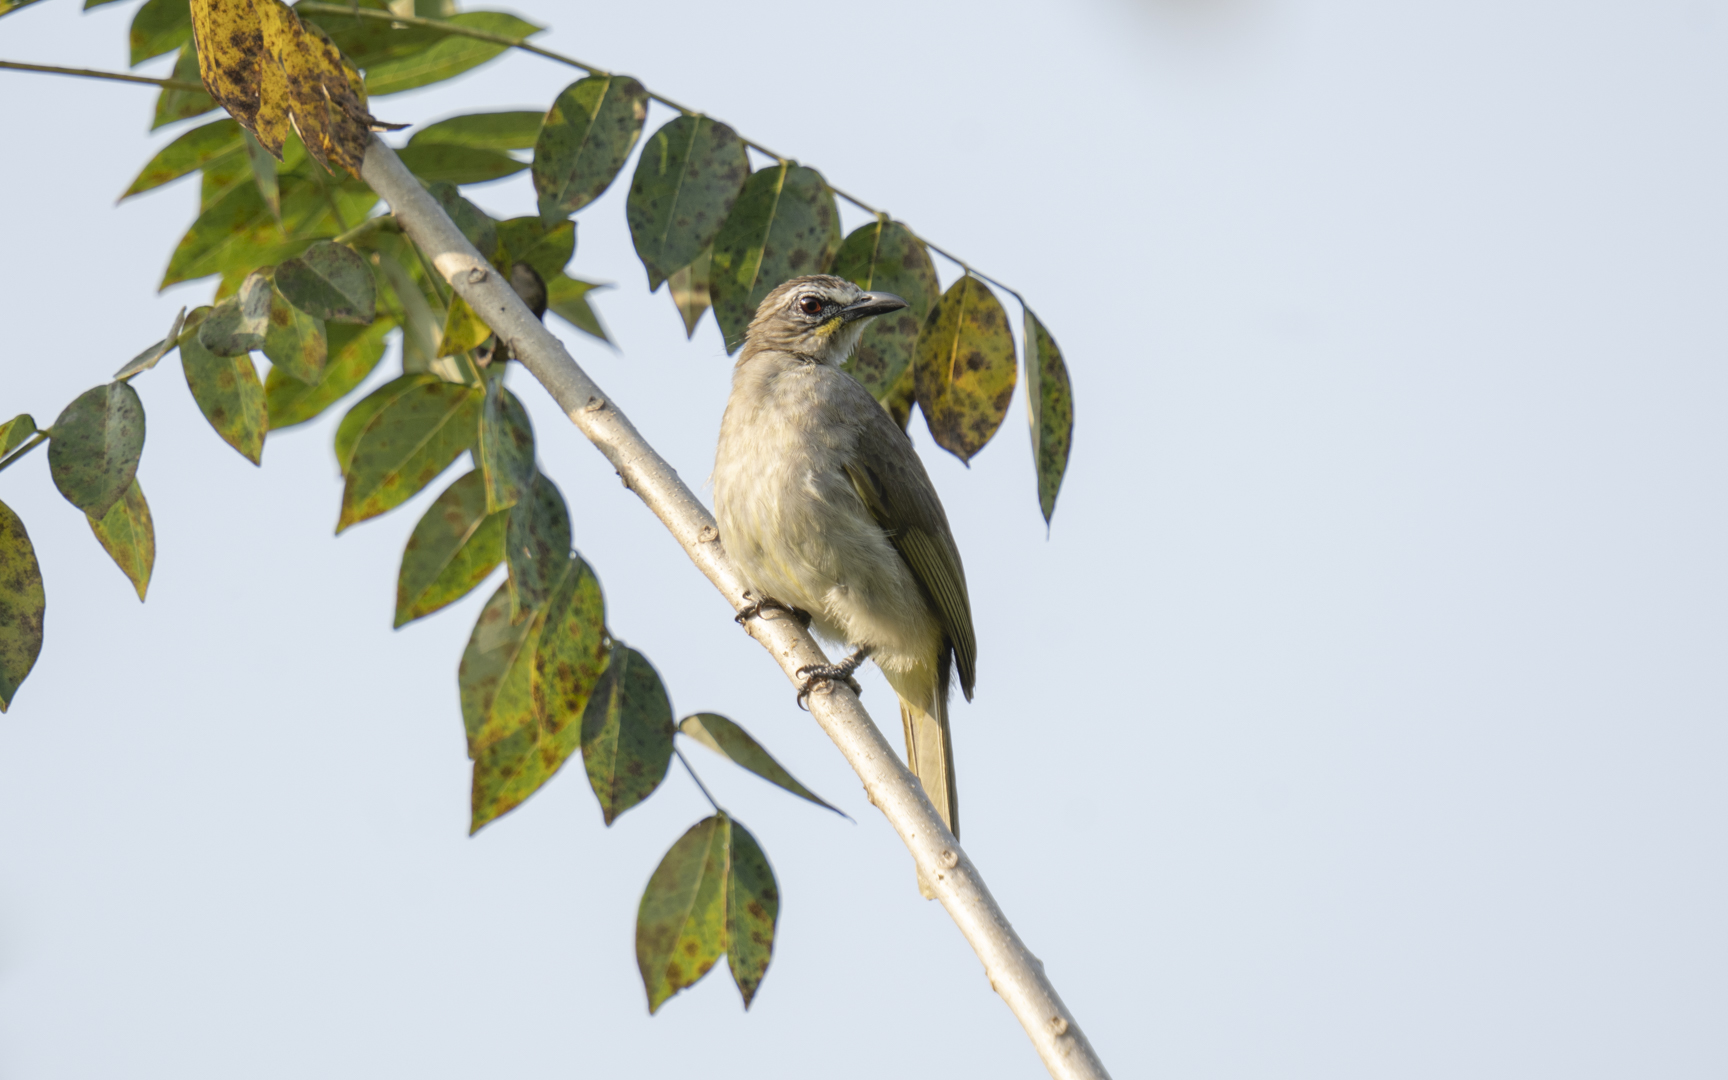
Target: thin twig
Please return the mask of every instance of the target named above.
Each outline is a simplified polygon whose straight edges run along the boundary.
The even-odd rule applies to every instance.
[[[700,779],[698,775],[675,743],[674,752],[703,795],[717,813],[725,813]]]
[[[17,460],[27,454],[50,437],[46,431],[38,431],[34,437],[9,456],[0,462],[0,470],[6,469]]]
[[[520,49],[597,76],[609,76],[613,73],[581,60],[532,44],[524,38],[517,38],[462,26],[441,20],[394,14],[388,11],[317,2],[302,2],[295,7],[298,12],[365,18],[418,27]],[[973,267],[964,260],[916,234],[903,222],[898,223],[930,250],[958,266],[962,271],[996,286],[1013,296],[1024,306],[1024,299],[1018,291]],[[889,214],[828,183],[831,192],[867,213],[882,219],[891,219]],[[643,86],[646,97],[687,115],[704,115],[697,111]],[[757,142],[739,137],[744,145],[785,165],[793,160]]]
[[[166,89],[189,91],[201,91],[205,89],[202,84],[169,79],[162,79],[93,69],[75,68],[0,60],[0,69],[6,69],[81,77],[86,78],[151,85]]]

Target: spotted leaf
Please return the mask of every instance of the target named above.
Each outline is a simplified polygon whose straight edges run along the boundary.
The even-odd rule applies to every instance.
[[[929,314],[918,342],[914,362],[916,400],[937,443],[967,462],[990,440],[1004,419],[1016,381],[1015,349],[1002,306],[982,282],[967,274],[954,282]]]

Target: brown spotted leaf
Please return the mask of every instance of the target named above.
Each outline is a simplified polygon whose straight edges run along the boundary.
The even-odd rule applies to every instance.
[[[744,143],[728,126],[703,116],[684,114],[658,129],[647,140],[631,184],[626,211],[634,245],[647,271],[651,292],[675,271],[688,265],[708,248],[736,200],[750,170]]]
[[[423,489],[474,444],[481,391],[426,375],[404,377],[415,381],[375,414],[358,436],[348,468],[337,532],[390,510]]]
[[[416,525],[404,549],[399,572],[394,626],[398,628],[460,599],[480,584],[503,560],[504,515],[487,513],[483,479],[477,470],[461,476],[434,501]]]
[[[348,473],[359,437],[374,418],[395,399],[413,390],[428,380],[424,373],[401,376],[379,387],[351,407],[340,421],[334,442],[334,449],[340,473],[345,477]]]
[[[846,237],[834,259],[830,273],[854,282],[867,291],[886,291],[907,300],[908,308],[872,319],[865,328],[852,357],[843,366],[881,402],[887,398],[911,364],[919,333],[940,292],[935,269],[926,249],[912,232],[896,221],[879,219],[862,226]]]
[[[750,1005],[771,961],[779,900],[777,882],[765,854],[751,833],[735,820],[730,822],[729,855],[725,894],[725,944],[730,969],[747,1010]]]
[[[723,814],[714,814],[691,828],[673,845],[652,874],[639,905],[636,929],[637,960],[652,1015],[672,995],[694,984],[708,972],[726,949],[726,874],[731,824]]]
[[[180,352],[183,371],[193,398],[211,426],[221,438],[255,465],[260,465],[265,433],[268,429],[268,415],[264,389],[251,356],[245,352],[232,356],[218,356],[204,346],[198,333],[189,330],[181,336]]]
[[[45,596],[39,565],[24,524],[9,507],[0,502],[0,713],[9,709],[19,687],[31,670],[40,652],[43,639]]]
[[[588,699],[581,726],[581,746],[589,780],[600,803],[606,825],[651,795],[664,778],[672,757],[674,728],[670,703],[660,677],[646,658],[626,645],[614,644],[605,674]]]
[[[285,374],[305,384],[314,384],[321,378],[327,359],[328,347],[325,322],[296,308],[277,290],[273,288],[262,350],[276,368],[280,368]]]
[[[487,379],[486,395],[481,411],[477,445],[479,466],[485,478],[485,501],[489,513],[506,510],[521,501],[532,487],[536,473],[534,436],[527,413],[519,401],[505,388],[501,376]]]
[[[545,117],[535,142],[532,176],[541,217],[549,223],[565,217],[593,201],[610,185],[626,160],[642,128],[647,108],[647,92],[635,79],[618,75],[593,75],[571,84],[558,95]]]
[[[528,496],[509,510],[506,531],[506,549],[513,620],[519,620],[529,613],[542,609],[551,598],[555,585],[565,571],[571,548],[571,525],[566,503],[556,485],[546,476],[536,473]]]
[[[263,347],[269,327],[272,292],[271,282],[263,272],[253,272],[244,279],[237,294],[220,301],[197,328],[195,338],[207,351],[221,357],[241,355]]]
[[[538,629],[533,621],[512,622],[508,592],[502,585],[489,599],[477,621],[459,667],[459,690],[469,757],[474,760],[480,752],[500,738],[533,719],[529,668],[533,655],[531,632]]]
[[[125,493],[135,477],[145,438],[145,412],[137,394],[126,382],[115,382],[92,388],[70,403],[53,424],[48,452],[51,477],[63,496],[86,514],[101,518]]]
[[[360,385],[382,359],[387,334],[396,326],[393,320],[381,318],[364,327],[336,323],[326,327],[328,359],[317,381],[308,385],[273,367],[264,381],[270,432],[276,431],[311,420]]]
[[[319,30],[307,27],[292,10],[277,0],[192,0],[192,24],[202,80],[210,95],[279,160],[290,132],[298,133],[309,154],[326,168],[340,167],[357,177],[374,122],[357,92],[357,84],[332,42]]]
[[[1030,310],[1026,308],[1024,320],[1026,349],[1027,395],[1030,429],[1036,464],[1040,505],[1047,524],[1051,519],[1056,499],[1067,464],[1072,439],[1073,409],[1071,385],[1060,350],[1046,329]]]
[[[549,600],[533,663],[531,681],[535,711],[541,734],[541,749],[547,776],[556,769],[580,743],[586,707],[610,660],[605,622],[604,601],[597,578],[580,556],[570,556],[569,566]]]
[[[319,320],[366,324],[373,320],[376,308],[376,288],[372,272],[365,260],[350,247],[330,241],[319,241],[309,245],[301,255],[284,261],[275,271],[275,285],[285,299],[301,311]]]
[[[991,439],[1005,417],[1017,379],[1015,349],[1004,310],[991,291],[980,281],[967,274],[956,281],[931,311],[918,341],[914,364],[916,399],[936,443],[967,462]]]
[[[784,162],[752,173],[713,242],[710,288],[713,308],[730,353],[738,348],[761,300],[775,287],[793,277],[826,271],[840,242],[839,218],[833,194],[818,171]]]
[[[140,600],[144,601],[152,570],[155,552],[153,522],[148,505],[135,478],[124,496],[112,506],[102,519],[88,518],[89,524],[98,541],[134,586]]]

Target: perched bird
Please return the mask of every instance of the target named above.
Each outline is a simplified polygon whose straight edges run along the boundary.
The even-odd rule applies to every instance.
[[[841,369],[870,317],[907,307],[905,300],[887,293],[867,292],[838,277],[817,274],[787,281],[763,299],[747,331],[721,427],[712,483],[721,538],[750,589],[741,619],[771,608],[791,609],[823,638],[855,647],[844,663],[806,670],[800,701],[822,680],[849,679],[867,656],[876,661],[899,698],[909,765],[956,836],[958,817],[948,705],[953,666],[968,701],[974,688],[976,645],[964,572],[943,508],[911,441],[862,385]]]

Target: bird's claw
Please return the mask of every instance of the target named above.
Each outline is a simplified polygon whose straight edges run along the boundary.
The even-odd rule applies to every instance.
[[[830,684],[842,680],[856,696],[861,696],[862,690],[853,674],[868,656],[868,649],[860,648],[840,664],[807,665],[798,669],[796,674],[804,679],[796,699],[799,707],[808,711],[807,699],[819,684]]]
[[[735,620],[741,627],[750,619],[760,617],[763,612],[774,610],[786,613],[797,619],[803,628],[808,629],[812,620],[812,614],[799,608],[792,607],[770,597],[753,600],[751,592],[743,595],[748,602],[735,616]]]

